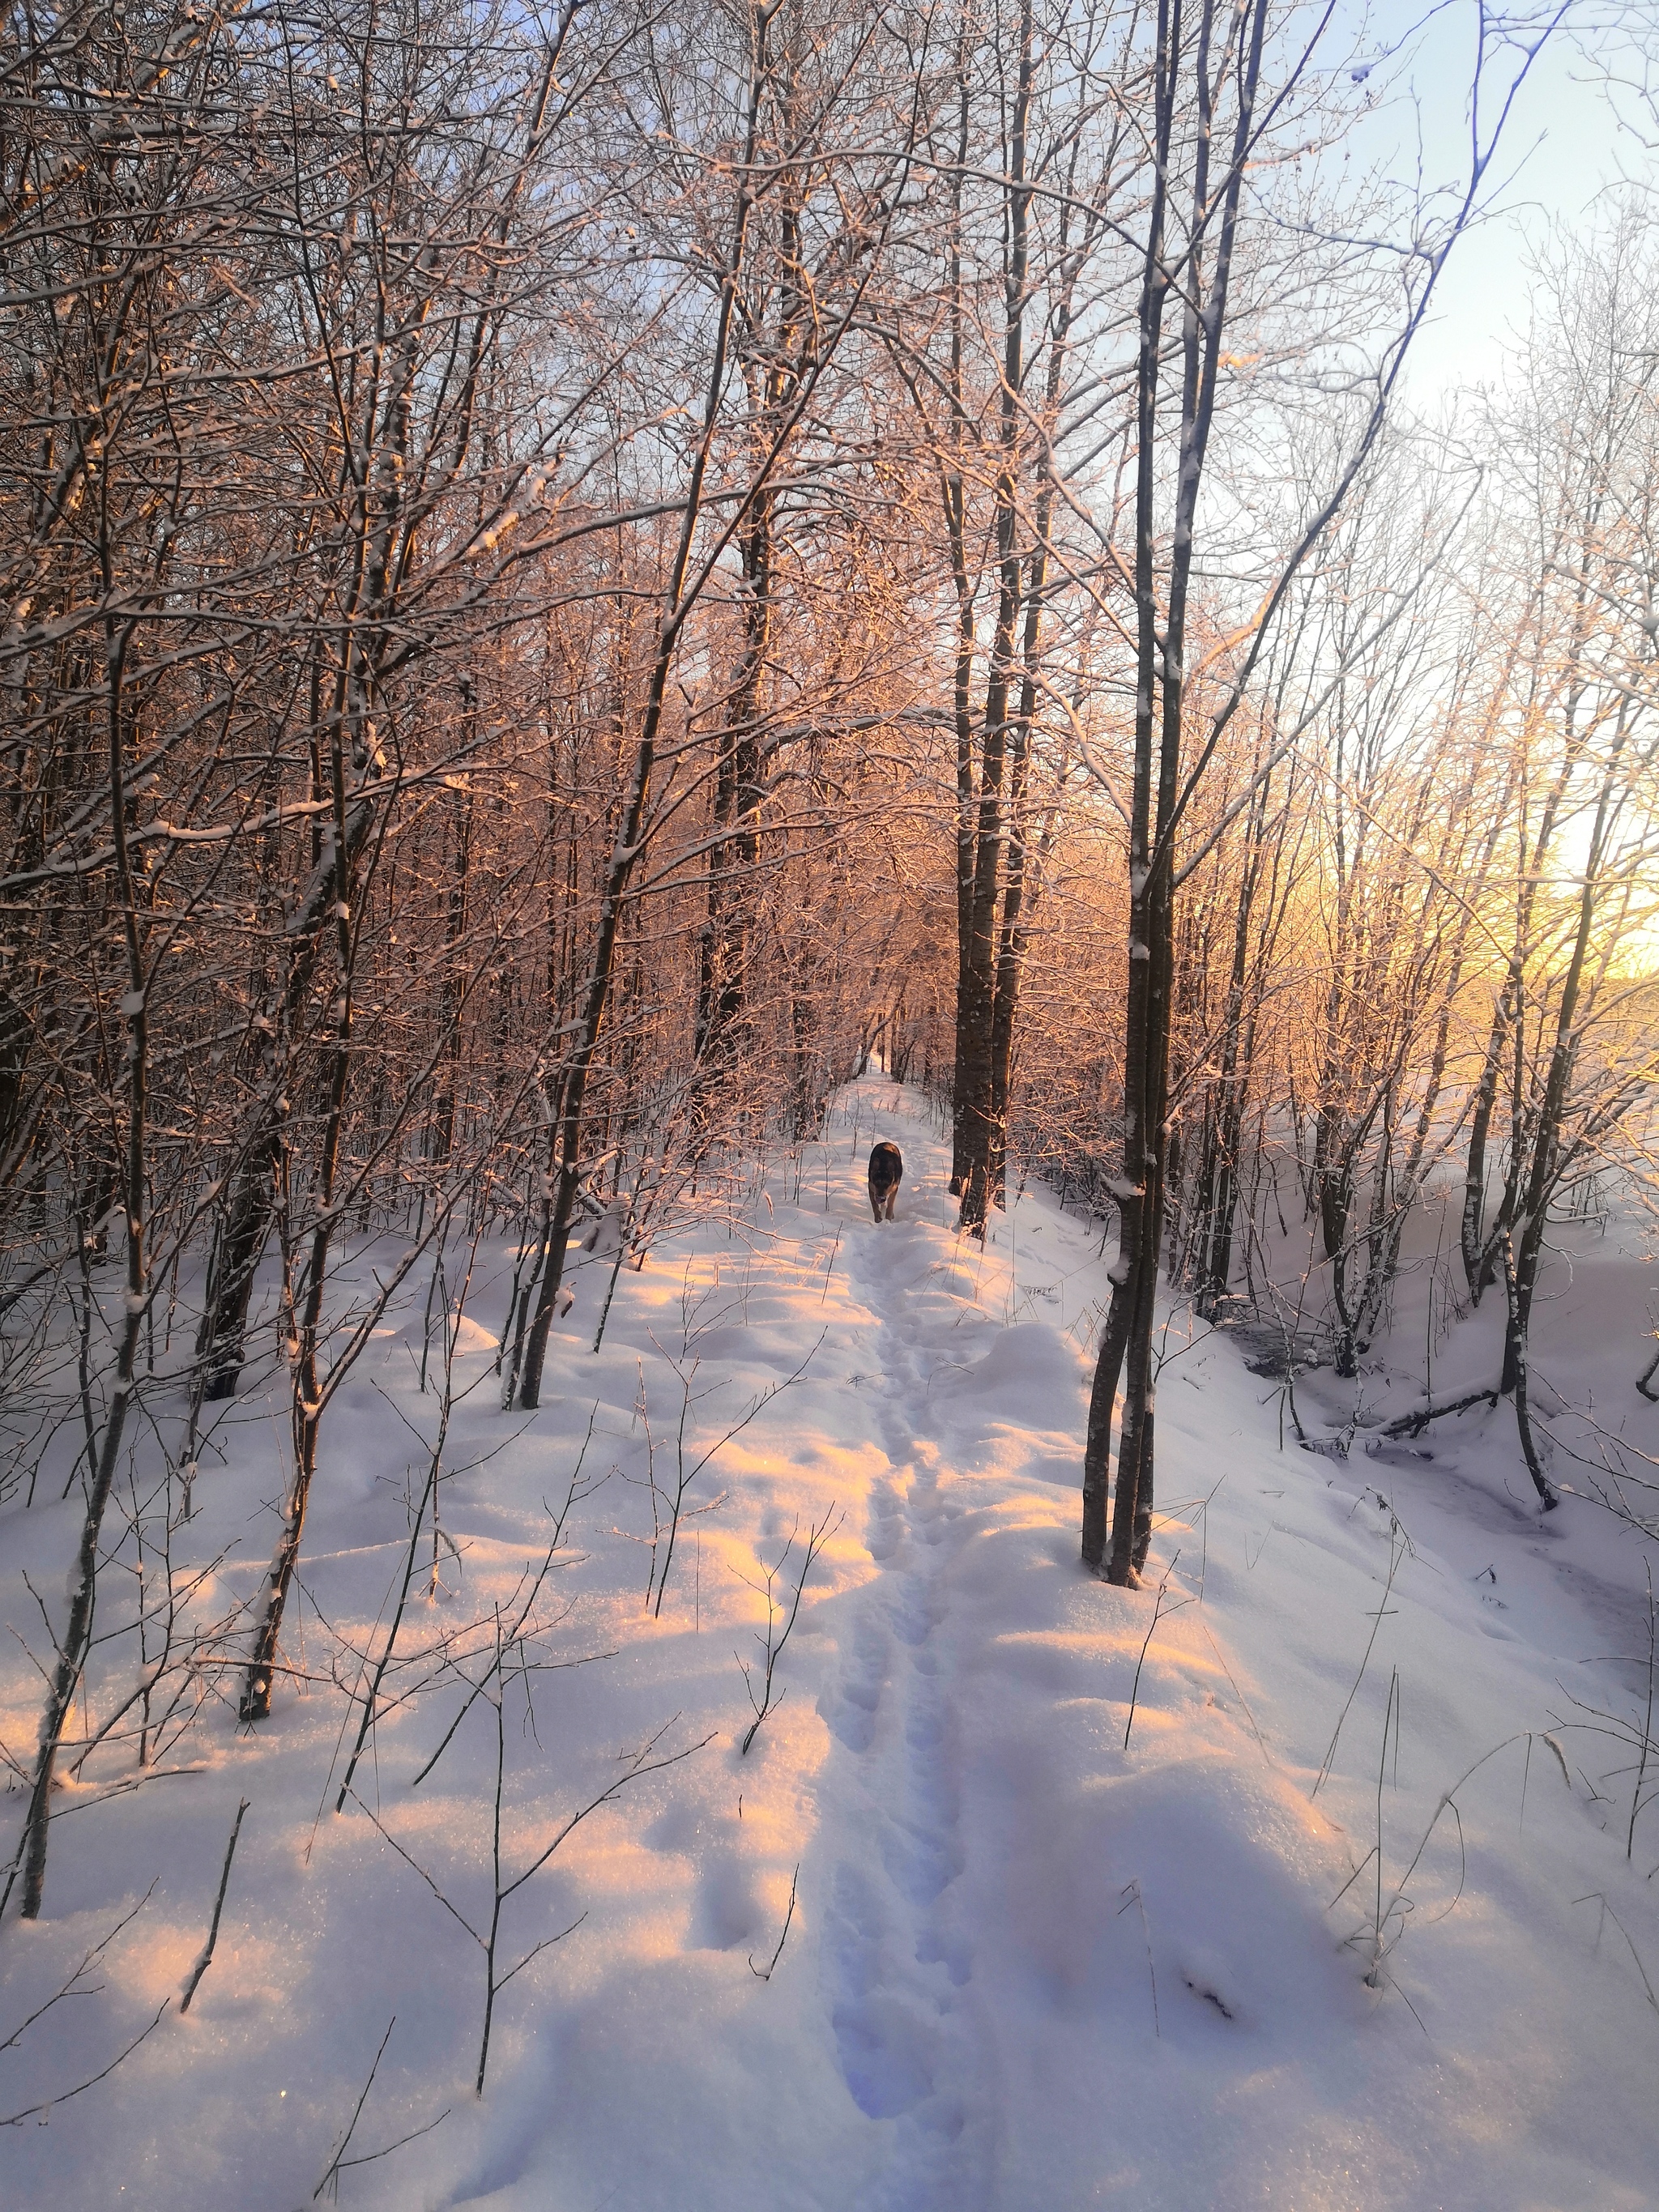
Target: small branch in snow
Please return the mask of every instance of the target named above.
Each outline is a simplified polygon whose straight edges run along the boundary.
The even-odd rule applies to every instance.
[[[154,1881],[136,1905],[102,1938],[86,1952],[71,1975],[5,2039],[0,2041],[0,2052],[15,2048],[27,2033],[44,2014],[66,1998],[97,1994],[101,1985],[82,1987],[85,1978],[101,1960],[110,1944],[128,1927],[149,1903],[156,1886]]]
[[[1659,1998],[1629,1934],[1602,1893],[1597,1892],[1573,1899],[1574,1905],[1594,1901],[1601,1906],[1603,1918],[1611,1918],[1625,1940],[1641,1979],[1650,2005],[1659,2013]],[[1597,1948],[1601,1940],[1601,1924],[1598,1922]]]
[[[676,1750],[658,1755],[657,1747],[680,1717],[674,1716],[635,1751],[619,1755],[623,1771],[566,1819],[518,1874],[510,1876],[503,1863],[503,1830],[507,1777],[504,1707],[507,1684],[503,1643],[497,1614],[496,1658],[490,1674],[496,1686],[493,1694],[486,1693],[495,1720],[490,1845],[494,1890],[487,1920],[478,1926],[449,1899],[431,1873],[405,1847],[354,1789],[350,1797],[394,1852],[421,1878],[441,1906],[480,1948],[484,1964],[484,2004],[475,2094],[483,2095],[495,2002],[506,1986],[541,1954],[575,1931],[586,1917],[585,1912],[555,1935],[537,1942],[503,1972],[501,1969],[504,1907],[539,1873],[580,1825],[638,1784],[694,1756],[713,1741],[712,1734]]]
[[[1640,1755],[1627,1832],[1627,1863],[1633,1856],[1633,1840],[1649,1759],[1654,1747],[1652,1735],[1656,1652],[1656,1613],[1650,1563],[1647,1567],[1648,1652],[1646,1675],[1646,1707],[1641,1735]]]
[[[1500,1394],[1496,1389],[1483,1389],[1437,1407],[1431,1405],[1385,1424],[1382,1431],[1383,1437],[1416,1438],[1431,1421],[1462,1413],[1481,1403],[1495,1408]]]
[[[313,2203],[327,2188],[332,2199],[337,2199],[339,2172],[343,2158],[372,2088],[380,2062],[388,2044],[395,2025],[395,2014],[390,2020],[372,2063],[367,2081],[355,2106],[344,2135],[328,2166],[313,2193]]]
[[[1339,1716],[1332,1738],[1310,1793],[1310,1803],[1331,1773],[1340,1735],[1364,1677],[1382,1620],[1389,1613],[1388,1602],[1397,1569],[1409,1549],[1396,1540],[1403,1533],[1396,1522],[1391,1533],[1391,1560],[1381,1603],[1374,1615],[1372,1629],[1356,1678]]]
[[[251,1802],[242,1798],[239,1803],[227,1848],[206,1942],[192,1968],[181,1995],[179,2010],[181,2016],[188,2011],[198,1985],[212,1960],[233,1861],[244,1817]]]
[[[757,1639],[763,1644],[763,1695],[756,1699],[749,1666],[739,1661],[755,1717],[741,1744],[741,1754],[746,1755],[764,1719],[782,1700],[781,1694],[774,1698],[775,1669],[795,1625],[806,1580],[813,1564],[842,1518],[832,1500],[823,1522],[811,1528],[794,1595],[781,1634],[775,1632],[780,1607],[774,1597],[774,1585],[793,1547],[799,1529],[798,1519],[777,1563],[765,1573],[764,1583],[748,1584],[763,1596],[768,1608],[768,1624],[763,1639],[757,1631]]]
[[[51,2097],[0,2120],[0,2128],[16,2126],[99,2084],[117,2069],[149,2036],[157,2026],[171,2002],[169,1998],[164,2000],[148,2025],[101,2070],[70,2090]]]
[[[791,1892],[782,1930],[776,1948],[766,1968],[763,1970],[755,1966],[751,1954],[748,1960],[751,1972],[763,1981],[769,1981],[781,1954],[792,1922],[796,1903],[799,1867],[798,1863],[792,1878]]]
[[[1139,1685],[1146,1656],[1161,1615],[1170,1576],[1174,1573],[1180,1554],[1178,1549],[1159,1584],[1156,1595],[1153,1617],[1140,1650],[1133,1684],[1123,1747],[1127,1749],[1135,1714]],[[1194,1601],[1184,1597],[1169,1609],[1171,1613]]]
[[[1122,1900],[1119,1908],[1119,1916],[1133,1904],[1139,1911],[1146,1954],[1152,1995],[1155,2038],[1161,2039],[1155,1971],[1150,1942],[1150,1933],[1138,1878],[1134,1878],[1120,1892]]]
[[[343,2171],[379,2160],[434,2130],[449,2116],[451,2107],[447,2107],[434,2119],[376,2151],[348,2159],[345,2154],[370,2093],[380,2063],[395,2027],[395,2014],[390,2020],[343,2136],[320,2181],[312,2193],[313,2203],[327,2191],[331,2202],[338,2202],[339,2178]]]
[[[682,1402],[675,1439],[676,1467],[675,1487],[671,1494],[665,1485],[660,1493],[668,1508],[660,1570],[656,1569],[653,1542],[653,1583],[647,1587],[647,1603],[653,1616],[659,1619],[682,1521],[693,1517],[699,1509],[686,1509],[684,1502],[693,1483],[727,1443],[745,1429],[769,1404],[801,1379],[824,1341],[825,1330],[794,1371],[759,1393],[739,1419],[693,1462],[690,1462],[688,1432],[694,1398],[693,1384],[700,1361],[691,1356],[690,1367],[665,1352],[663,1355],[682,1385]],[[659,1492],[652,1472],[651,1481],[654,1505]],[[647,1430],[647,1453],[651,1451]]]

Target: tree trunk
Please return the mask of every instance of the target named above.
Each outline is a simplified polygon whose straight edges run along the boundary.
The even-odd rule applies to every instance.
[[[22,1917],[37,1918],[43,1899],[56,1761],[81,1685],[92,1639],[101,1527],[116,1476],[129,1408],[136,1389],[136,1366],[142,1322],[149,1297],[145,1222],[148,1056],[148,989],[133,870],[128,848],[124,680],[133,629],[106,617],[108,788],[127,981],[123,1008],[126,1032],[125,1076],[126,1135],[121,1194],[125,1213],[125,1284],[114,1382],[96,1457],[92,1460],[66,1628],[60,1639],[41,1719],[19,1860],[23,1875]],[[15,1865],[0,1902],[2,1911],[17,1873]],[[111,580],[106,541],[104,583],[107,592]]]
[[[1191,61],[1200,121],[1193,155],[1192,222],[1182,287],[1184,295],[1179,446],[1165,616],[1160,629],[1157,576],[1158,418],[1164,313],[1176,277],[1166,247],[1170,151],[1181,56],[1178,22],[1170,0],[1159,0],[1154,72],[1155,167],[1139,316],[1134,584],[1137,617],[1137,683],[1129,860],[1130,914],[1125,1026],[1124,1164],[1121,1245],[1097,1378],[1097,1395],[1108,1389],[1107,1368],[1121,1331],[1124,1339],[1124,1401],[1108,1579],[1134,1587],[1150,1542],[1154,1484],[1152,1345],[1166,1162],[1174,909],[1174,836],[1177,822],[1184,702],[1184,628],[1197,499],[1207,445],[1245,161],[1251,137],[1265,31],[1266,5],[1253,0],[1231,26],[1218,71],[1236,70],[1237,112],[1212,276],[1206,286],[1200,236],[1214,210],[1208,187],[1212,101],[1210,4],[1203,9]],[[1100,1567],[1093,1500],[1103,1487],[1109,1421],[1091,1419],[1085,1472],[1085,1562]]]
[[[1021,592],[1021,562],[1016,549],[1019,434],[1024,371],[1030,189],[1025,178],[1026,141],[1033,78],[1031,0],[1021,0],[1019,72],[1011,123],[1004,339],[1000,405],[1000,462],[995,498],[995,536],[999,578],[998,608],[983,714],[974,871],[959,1020],[959,1083],[963,1096],[960,1224],[963,1230],[983,1237],[992,1198],[991,1169],[995,1119],[994,1030],[996,987],[996,930],[999,884],[1004,871],[1003,787],[1009,737],[1008,709]]]
[[[311,1236],[302,1314],[291,1317],[290,1379],[294,1473],[243,1689],[239,1717],[245,1724],[270,1715],[277,1649],[286,1601],[297,1562],[317,1461],[324,1399],[317,1366],[328,1260],[337,1218],[334,1202],[352,1054],[353,986],[356,939],[351,898],[353,882],[347,811],[345,736],[347,708],[359,682],[356,648],[349,641],[342,656],[335,714],[331,718],[331,776],[334,801],[331,845],[337,975],[332,1029],[326,1064],[326,1105],[318,1171],[316,1214]]]

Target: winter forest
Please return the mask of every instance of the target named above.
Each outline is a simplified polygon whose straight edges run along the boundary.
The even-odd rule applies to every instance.
[[[1638,2212],[1659,2201],[1659,49],[1646,9],[1602,0],[6,0],[0,39],[0,2193],[5,2207],[842,2212]],[[1528,226],[1492,374],[1422,374],[1423,349],[1475,283],[1568,90],[1610,166],[1580,215]],[[878,1142],[904,1159],[890,1218],[865,1170]]]

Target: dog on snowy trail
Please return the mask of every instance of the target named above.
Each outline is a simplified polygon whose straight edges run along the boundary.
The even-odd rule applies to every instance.
[[[874,1145],[868,1163],[868,1189],[874,1218],[878,1224],[884,1218],[890,1221],[894,1217],[894,1206],[903,1170],[902,1157],[896,1145],[884,1140]]]

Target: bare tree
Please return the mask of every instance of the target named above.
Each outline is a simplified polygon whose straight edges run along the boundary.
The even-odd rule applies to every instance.
[[[1492,127],[1474,130],[1468,181],[1450,216],[1419,230],[1402,322],[1376,370],[1375,397],[1327,489],[1317,496],[1243,628],[1216,707],[1190,736],[1186,631],[1193,563],[1243,217],[1245,168],[1283,122],[1312,66],[1313,48],[1294,49],[1274,82],[1268,6],[1249,4],[1226,15],[1206,4],[1191,21],[1159,0],[1154,69],[1156,152],[1139,314],[1134,570],[1137,635],[1133,777],[1130,810],[1128,962],[1126,987],[1121,1245],[1091,1401],[1084,1478],[1083,1559],[1118,1583],[1133,1585],[1150,1541],[1153,1470],[1152,1331],[1164,1223],[1178,837],[1210,766],[1251,684],[1297,571],[1337,514],[1375,445],[1408,346],[1453,245],[1475,204],[1506,112],[1538,47],[1526,47]],[[1125,1386],[1109,1560],[1106,1557],[1106,1494],[1114,1406],[1121,1375]],[[1491,51],[1508,42],[1508,27],[1483,23],[1475,94]],[[1177,305],[1182,317],[1180,348],[1165,349],[1164,316]],[[1170,352],[1180,365],[1178,392],[1171,400],[1164,382]],[[1158,526],[1168,500],[1167,555]]]

